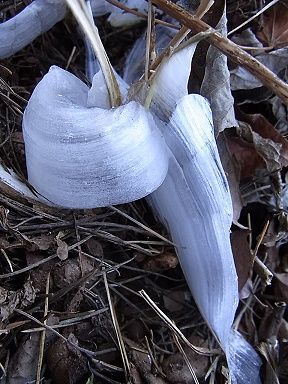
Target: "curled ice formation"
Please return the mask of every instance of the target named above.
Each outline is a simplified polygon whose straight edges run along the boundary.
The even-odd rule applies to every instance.
[[[260,383],[259,373],[260,359],[251,346],[232,327],[237,306],[239,301],[237,277],[230,242],[230,231],[233,210],[227,180],[219,156],[214,135],[212,115],[208,102],[201,95],[187,95],[187,86],[190,64],[195,47],[182,49],[163,64],[156,79],[152,109],[159,119],[159,125],[170,151],[168,174],[159,188],[148,197],[149,201],[162,222],[168,228],[188,284],[200,311],[225,353],[233,383],[242,384],[249,382],[255,384]]]
[[[59,0],[35,0],[24,9],[24,10],[4,23],[0,23],[0,59],[6,58],[12,55],[32,42],[37,37],[51,28],[65,16],[66,10],[65,1]]]
[[[152,115],[139,104],[133,101],[116,109],[109,109],[107,90],[103,85],[103,77],[95,75],[93,85],[91,90],[81,81],[73,75],[57,67],[52,67],[36,87],[30,99],[23,118],[23,129],[29,182],[38,193],[56,205],[71,208],[89,208],[129,202],[148,195],[162,183],[167,173],[167,155],[163,139],[156,128]],[[95,93],[92,98],[91,92]]]

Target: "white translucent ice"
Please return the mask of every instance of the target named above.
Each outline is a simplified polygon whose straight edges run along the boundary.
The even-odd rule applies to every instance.
[[[62,20],[65,16],[67,9],[65,0],[35,0],[27,6],[17,15],[7,21],[0,24],[0,60],[11,56],[32,42],[36,38],[50,29],[58,22]],[[117,27],[132,25],[142,20],[141,18],[130,13],[125,12],[117,7],[104,0],[91,0],[91,7],[94,16],[101,16],[110,12],[109,21],[112,26]],[[145,12],[148,3],[144,0],[119,0],[129,8],[137,9],[141,12]]]
[[[174,60],[169,60],[163,67],[157,81],[155,95],[153,99],[153,110],[159,119],[159,125],[170,151],[168,174],[160,187],[149,196],[149,200],[163,223],[168,228],[176,249],[185,277],[200,311],[225,352],[233,382],[239,384],[260,383],[259,373],[260,359],[254,350],[237,332],[233,331],[232,326],[239,299],[237,277],[230,242],[230,227],[232,223],[232,205],[227,180],[221,164],[214,136],[212,115],[208,102],[200,95],[187,95],[187,85],[193,49],[181,51],[175,54]]]
[[[12,18],[1,24],[0,22],[0,59],[8,57],[12,55],[32,42],[37,37],[51,28],[65,16],[66,10],[65,2],[61,0],[35,0],[24,9],[24,10]]]
[[[137,39],[127,57],[125,61],[123,78],[129,85],[140,79],[144,72],[145,66],[146,42],[146,32],[141,37]],[[176,30],[158,24],[155,28],[155,33],[156,37],[155,46],[156,54],[158,55],[163,52],[164,49],[169,46],[170,42],[175,35],[176,34]]]
[[[167,172],[167,155],[163,139],[155,126],[152,116],[139,104],[133,101],[116,109],[104,109],[107,90],[94,90],[99,96],[98,104],[103,108],[86,106],[90,89],[75,76],[57,67],[52,67],[36,87],[30,99],[23,118],[23,128],[29,181],[38,192],[54,204],[70,208],[90,208],[130,202],[145,196],[155,190],[163,181]]]

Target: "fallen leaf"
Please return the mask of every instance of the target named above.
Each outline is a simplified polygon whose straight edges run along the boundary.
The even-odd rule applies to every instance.
[[[162,364],[162,369],[170,383],[185,384],[194,384],[194,380],[191,375],[191,373],[183,357],[182,353],[178,352],[170,356],[165,359]],[[204,378],[207,372],[209,363],[209,357],[202,355],[198,354],[188,347],[183,347],[184,350],[196,374],[197,378]],[[204,340],[197,336],[193,336],[188,339],[192,344],[204,347],[208,347],[208,342]]]
[[[38,292],[45,293],[47,281],[47,277],[52,268],[55,263],[55,260],[51,260],[49,261],[44,263],[36,268],[31,270],[30,274],[30,278],[33,286],[36,292]],[[28,266],[35,263],[41,261],[39,260],[43,260],[44,256],[38,251],[39,252],[27,252],[26,254],[26,258],[27,264]],[[50,289],[53,289],[53,281],[50,281]]]
[[[275,117],[277,121],[276,125],[277,131],[283,134],[287,134],[288,118],[288,109],[287,105],[284,104],[279,97],[275,96],[275,97],[269,100],[269,101],[272,106],[272,110]]]
[[[79,262],[79,258],[75,259],[76,258],[71,258],[57,264],[53,269],[52,275],[54,283],[58,288],[63,288],[69,285],[74,283],[94,269],[94,260],[89,258],[82,255],[81,258],[81,266]]]
[[[265,163],[261,156],[257,152],[254,145],[238,137],[227,137],[227,144],[230,152],[240,171],[240,180],[250,177],[254,175],[256,169],[264,168]]]
[[[232,232],[231,237],[231,243],[233,254],[235,264],[238,277],[238,288],[239,292],[241,291],[248,279],[253,265],[253,259],[250,247],[249,248],[248,237],[251,231],[247,230],[242,229]]]
[[[284,69],[287,67],[288,59],[288,46],[280,49],[270,52],[261,53],[255,56],[256,59],[277,75]],[[263,83],[251,73],[241,66],[238,66],[237,68],[230,71],[230,77],[231,89],[234,91],[244,89],[252,89],[262,87]]]
[[[163,299],[164,307],[171,313],[183,310],[183,309],[185,305],[185,291],[183,290],[172,290],[174,291],[169,291],[169,294],[165,294],[163,295]]]
[[[53,235],[48,233],[42,233],[42,234],[38,236],[32,236],[34,237],[30,238],[30,242],[35,245],[34,248],[32,248],[33,251],[36,250],[46,251],[52,247],[55,243],[55,240]]]
[[[40,334],[38,333],[32,333],[28,339],[22,341],[18,347],[17,351],[12,357],[9,362],[9,366],[8,366],[6,382],[10,384],[20,384],[34,382],[36,376],[36,372],[38,359]]]
[[[28,278],[24,284],[22,288],[16,291],[8,290],[0,286],[0,317],[1,321],[8,319],[10,315],[12,315],[16,307],[17,308],[24,308],[30,304],[34,303],[36,296],[34,287],[30,278]]]
[[[58,384],[68,384],[85,383],[88,377],[89,371],[84,356],[75,348],[70,344],[59,338],[47,351],[47,364],[52,376],[53,383]],[[69,339],[71,341],[76,345],[79,343],[73,334],[70,334]]]
[[[266,45],[275,49],[283,47],[288,45],[288,30],[287,26],[288,14],[288,5],[283,2],[279,1],[263,14],[263,19],[262,26],[261,30],[256,33],[257,37]]]
[[[64,233],[60,231],[57,235],[56,238],[57,246],[57,256],[58,256],[60,260],[66,260],[68,257],[68,246],[66,242],[65,242],[60,238],[63,238],[65,234]]]
[[[146,270],[150,271],[154,271],[154,272],[167,270],[175,268],[179,263],[178,259],[175,253],[166,252],[158,256],[147,258],[144,263],[142,267]]]
[[[246,122],[251,125],[253,131],[259,134],[264,138],[270,139],[277,143],[281,144],[282,146],[280,153],[281,157],[280,158],[281,163],[284,167],[288,165],[288,140],[283,137],[278,131],[263,115],[259,114],[246,114],[241,116],[241,120]]]
[[[215,47],[211,46],[207,52],[205,69],[205,73],[201,87],[200,94],[208,99],[211,105],[216,136],[222,131],[227,128],[238,126],[234,113],[234,98],[232,97],[230,83],[230,73],[227,64],[227,57]],[[225,36],[227,35],[227,25],[226,10],[224,6],[224,10],[220,20],[215,29]]]

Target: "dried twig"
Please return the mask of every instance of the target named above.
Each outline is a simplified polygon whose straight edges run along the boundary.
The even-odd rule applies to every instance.
[[[170,16],[176,19],[196,33],[203,32],[210,30],[211,33],[207,36],[207,40],[233,61],[242,66],[250,72],[262,82],[266,86],[270,89],[286,104],[288,104],[288,85],[274,74],[274,73],[256,59],[241,49],[238,45],[234,43],[201,20],[175,4],[168,0],[152,0],[156,5]]]

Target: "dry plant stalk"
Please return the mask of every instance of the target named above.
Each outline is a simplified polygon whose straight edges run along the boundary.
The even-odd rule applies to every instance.
[[[92,21],[88,11],[88,8],[83,0],[65,0],[67,4],[70,8],[74,16],[77,20],[79,24],[83,31],[90,41],[100,65],[103,75],[105,79],[109,94],[111,107],[117,107],[121,105],[121,96],[119,86],[116,79],[112,68],[96,27]]]
[[[207,24],[187,11],[168,0],[153,0],[151,1],[170,16],[176,19],[194,32],[198,33],[200,32],[211,31],[207,37],[207,40],[233,61],[242,66],[260,80],[266,87],[270,89],[288,106],[288,85],[274,74],[274,73],[256,59],[243,50],[236,44],[229,40]]]

